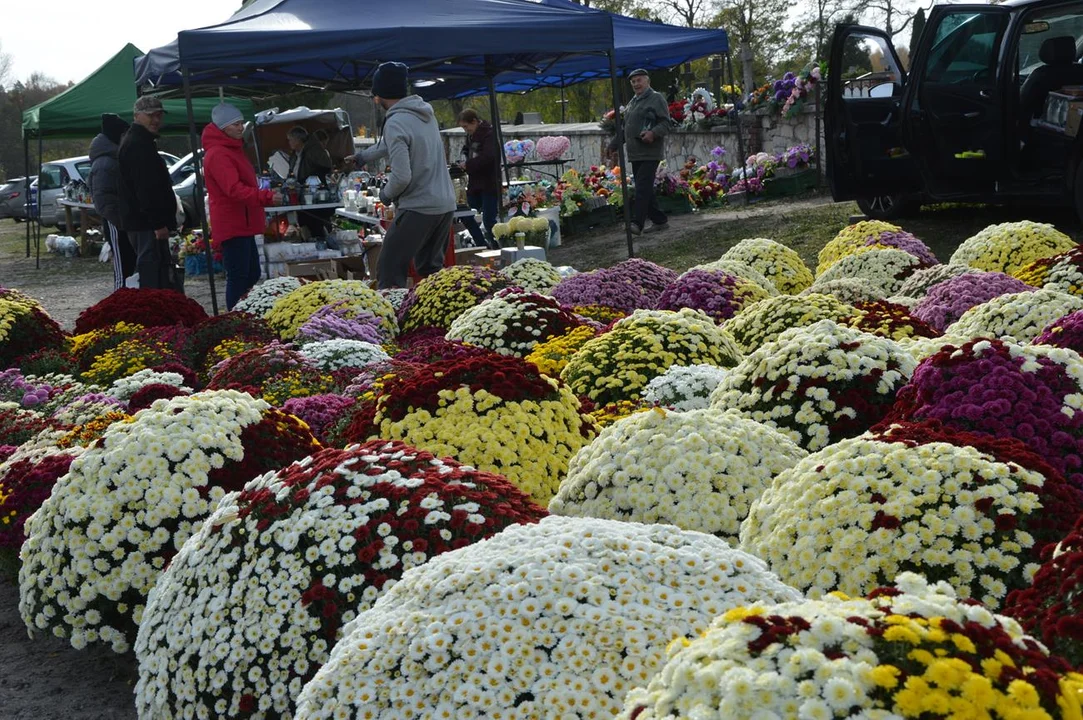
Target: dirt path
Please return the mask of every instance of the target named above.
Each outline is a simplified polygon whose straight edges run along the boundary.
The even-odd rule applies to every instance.
[[[133,693],[138,676],[134,655],[118,656],[101,647],[77,652],[64,640],[42,634],[30,640],[18,611],[18,587],[4,579],[0,584],[0,717],[10,720],[127,720],[136,718]]]

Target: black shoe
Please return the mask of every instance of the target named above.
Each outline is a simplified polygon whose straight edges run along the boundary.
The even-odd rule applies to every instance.
[[[642,232],[646,233],[651,233],[662,232],[668,229],[668,222],[659,224],[653,223]]]

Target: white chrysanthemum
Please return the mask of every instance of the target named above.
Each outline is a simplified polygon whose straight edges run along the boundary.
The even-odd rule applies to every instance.
[[[764,238],[749,238],[740,241],[723,255],[721,259],[746,263],[764,275],[781,294],[795,294],[807,288],[813,281],[813,274],[797,252],[775,241]]]
[[[872,302],[884,299],[885,293],[883,287],[867,279],[853,277],[822,281],[818,280],[800,293],[801,295],[816,294],[831,295],[843,303],[854,304],[861,302]]]
[[[28,627],[68,638],[76,649],[97,641],[110,645],[117,652],[126,652],[139,622],[145,598],[172,552],[178,549],[226,492],[208,480],[214,470],[245,458],[242,431],[263,419],[271,406],[242,392],[212,391],[157,402],[130,422],[112,424],[93,447],[74,461],[68,474],[58,481],[51,496],[27,523],[20,575],[20,613]]]
[[[400,307],[408,294],[409,290],[404,288],[385,288],[378,291],[380,295],[389,301],[394,309],[397,311]]]
[[[530,353],[536,345],[563,334],[578,326],[579,322],[572,313],[566,310],[553,298],[535,293],[505,290],[467,310],[453,320],[446,335],[447,339],[485,348],[501,354],[522,357]]]
[[[696,410],[684,413],[670,413],[658,408],[625,418],[604,429],[597,438],[578,452],[548,509],[554,514],[653,523],[669,523],[685,529],[712,534],[733,542],[751,503],[762,493],[775,475],[791,467],[807,454],[778,431],[748,419],[734,411]]]
[[[1044,328],[1057,319],[1083,308],[1083,298],[1048,288],[1002,295],[971,308],[945,330],[946,334],[958,338],[971,339],[979,337],[1005,338],[1010,337],[1021,343],[1029,342],[1039,336]]]
[[[909,297],[920,301],[932,286],[966,273],[977,272],[975,269],[963,264],[948,263],[935,265],[918,270],[909,276],[896,293],[900,296]]]
[[[395,718],[418,717],[476,718],[501,716],[507,719],[610,717],[619,710],[627,689],[648,680],[664,658],[664,648],[672,639],[701,632],[713,617],[747,600],[792,601],[800,596],[776,580],[759,560],[729,548],[721,539],[672,527],[589,519],[549,517],[537,525],[514,526],[488,540],[440,556],[405,573],[400,582],[351,623],[326,664],[306,686],[300,696],[297,719],[351,717]]]
[[[802,459],[792,469],[782,472],[754,504],[740,532],[741,548],[766,560],[784,580],[816,597],[834,590],[857,596],[889,583],[900,571],[911,571],[946,580],[961,596],[977,598],[990,607],[998,607],[1010,589],[1025,587],[1035,571],[1034,538],[1025,528],[1027,517],[1042,512],[1041,495],[1027,487],[1041,488],[1046,482],[1042,474],[1000,461],[971,447],[939,442],[920,444],[864,436],[844,440]],[[1014,522],[1002,525],[1003,516],[1011,516]]]
[[[836,299],[832,296],[815,293],[795,296],[785,295],[769,298],[745,307],[735,316],[724,323],[723,328],[730,332],[741,350],[746,354],[752,352],[767,342],[774,340],[782,333],[793,328],[806,326],[825,319],[830,319],[841,323],[847,322],[859,314],[857,309]]]
[[[536,258],[523,258],[500,270],[500,272],[508,277],[514,285],[528,292],[544,294],[549,294],[562,278],[561,273],[547,261]]]
[[[170,372],[160,372],[149,369],[144,369],[126,377],[115,380],[106,393],[118,400],[127,402],[135,393],[143,387],[152,384],[163,384],[170,385],[191,393],[193,389],[185,385],[183,376],[178,373]]]
[[[339,338],[323,341],[310,343],[299,348],[298,352],[320,369],[329,372],[345,368],[361,369],[373,363],[389,360],[390,356],[379,345],[363,341]]]
[[[907,277],[921,267],[921,260],[905,251],[893,249],[883,249],[869,251],[845,256],[828,268],[816,278],[816,283],[822,285],[831,281],[846,278],[855,278],[864,280],[882,288],[884,295],[892,295],[899,291]]]
[[[775,341],[766,343],[731,370],[712,395],[710,406],[721,409],[737,409],[753,419],[777,428],[802,447],[814,451],[842,438],[860,434],[880,420],[892,404],[897,390],[907,382],[916,367],[916,361],[894,341],[840,325],[830,320],[823,320],[809,326],[785,331]]]
[[[690,411],[709,407],[711,394],[727,373],[727,369],[711,365],[700,364],[688,366],[672,366],[664,374],[652,379],[644,389],[643,398],[649,403],[659,406],[671,408],[678,411]]]
[[[234,311],[247,313],[261,317],[265,316],[279,298],[290,293],[301,286],[301,281],[294,277],[285,276],[267,280],[253,287],[234,307]]]

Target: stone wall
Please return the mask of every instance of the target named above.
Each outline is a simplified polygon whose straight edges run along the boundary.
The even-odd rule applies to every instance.
[[[815,140],[816,112],[811,105],[792,118],[783,118],[776,114],[750,114],[741,116],[742,140],[746,156],[761,151],[778,154],[795,145],[803,143],[823,148],[823,125],[821,121],[819,144]],[[594,123],[573,124],[505,125],[503,131],[505,139],[527,139],[536,140],[543,135],[565,135],[572,145],[565,157],[575,160],[566,164],[564,170],[573,167],[582,172],[604,161],[604,151],[610,137]],[[666,137],[666,151],[667,165],[671,168],[681,167],[688,156],[692,155],[702,160],[709,158],[711,150],[718,146],[725,147],[727,161],[732,165],[740,161],[736,128],[732,126],[725,126],[710,132],[675,130]],[[461,151],[464,141],[464,133],[460,128],[442,131],[453,162],[462,158]],[[542,166],[528,169],[559,174],[561,168],[554,166]]]

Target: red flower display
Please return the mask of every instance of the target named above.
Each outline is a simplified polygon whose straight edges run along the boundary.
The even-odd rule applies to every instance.
[[[62,476],[67,472],[76,455],[69,452],[55,452],[48,454],[42,454],[15,461],[0,472],[0,541],[0,551],[12,551],[17,554],[25,539],[24,526],[26,519],[35,512],[50,495],[54,484]]]
[[[250,340],[268,344],[277,339],[277,335],[263,318],[240,312],[229,312],[222,315],[207,318],[192,328],[181,355],[190,368],[198,369],[204,366],[208,353],[221,342],[228,339]]]
[[[111,294],[96,304],[84,310],[76,319],[75,332],[81,334],[96,329],[103,328],[121,321],[139,324],[145,327],[168,326],[179,324],[192,328],[209,316],[198,302],[172,290],[138,289],[123,288]]]
[[[142,409],[149,408],[157,399],[164,399],[191,394],[175,386],[163,383],[152,383],[142,387],[133,394],[128,402],[128,412],[133,414]]]

